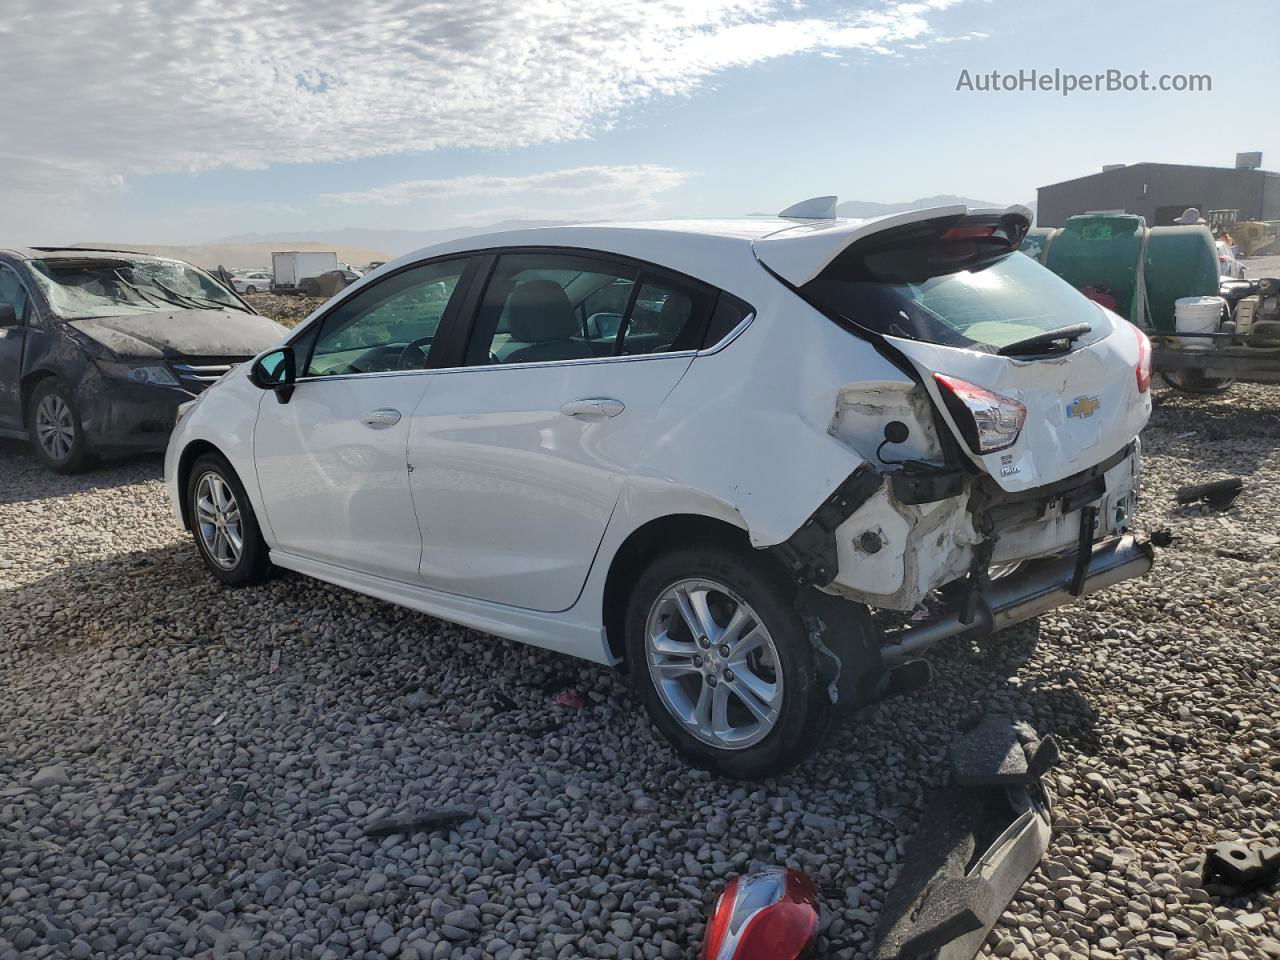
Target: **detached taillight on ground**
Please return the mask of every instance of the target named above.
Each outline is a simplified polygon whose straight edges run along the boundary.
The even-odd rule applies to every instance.
[[[1150,387],[1152,372],[1151,345],[1149,337],[1135,325],[1131,324],[1138,341],[1138,359],[1135,370],[1137,386],[1139,393],[1145,393]]]
[[[813,956],[818,922],[817,892],[808,877],[797,871],[777,868],[732,879],[716,903],[706,930],[701,956],[703,960],[802,960]]]
[[[935,373],[934,376],[949,412],[970,448],[979,455],[986,455],[1009,447],[1016,441],[1026,421],[1027,411],[1025,406],[1018,401],[957,378]]]

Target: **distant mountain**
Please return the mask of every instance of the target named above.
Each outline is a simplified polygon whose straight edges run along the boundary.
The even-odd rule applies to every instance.
[[[346,228],[329,231],[303,231],[237,235],[210,241],[208,245],[274,245],[277,250],[293,245],[348,247],[381,251],[385,256],[394,257],[430,245],[464,237],[498,231],[562,225],[568,221],[544,220],[505,220],[497,223],[472,227],[459,227],[428,230]]]

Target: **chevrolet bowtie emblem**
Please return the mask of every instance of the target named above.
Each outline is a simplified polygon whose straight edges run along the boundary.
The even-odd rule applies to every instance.
[[[1094,396],[1078,396],[1066,408],[1066,414],[1068,418],[1087,418],[1093,415],[1100,407],[1099,397]]]

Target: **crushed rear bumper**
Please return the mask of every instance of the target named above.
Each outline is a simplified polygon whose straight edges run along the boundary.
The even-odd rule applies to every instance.
[[[1015,573],[991,582],[983,582],[980,578],[970,586],[970,594],[935,619],[888,636],[882,650],[882,661],[889,666],[922,653],[939,641],[966,632],[990,632],[1036,616],[1076,599],[1149,572],[1154,562],[1154,549],[1149,541],[1142,541],[1131,534],[1092,543],[1085,555],[1080,553],[1028,562]]]
[[[909,960],[913,958],[964,960],[974,957],[1020,886],[1035,869],[1050,844],[1052,806],[1039,778],[1056,760],[1059,752],[1052,737],[1039,738],[1027,725],[991,715],[952,744],[951,752],[952,784],[936,792],[911,843],[897,882],[889,891],[877,926],[876,960]]]

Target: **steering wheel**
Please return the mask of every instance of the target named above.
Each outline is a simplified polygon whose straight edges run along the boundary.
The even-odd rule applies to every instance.
[[[430,346],[433,338],[427,335],[412,341],[403,348],[398,357],[395,368],[401,370],[420,369],[426,358],[426,351],[422,349]],[[410,358],[410,352],[416,349],[423,353],[417,364],[413,365],[407,362]]]

